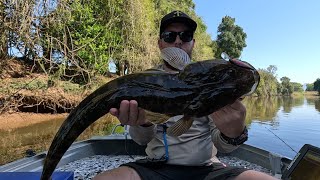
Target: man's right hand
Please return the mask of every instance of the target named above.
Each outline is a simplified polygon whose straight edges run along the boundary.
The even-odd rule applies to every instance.
[[[129,100],[124,100],[120,102],[120,107],[119,109],[113,108],[110,109],[109,113],[117,117],[121,123],[122,124],[124,125],[137,126],[139,125],[148,126],[153,124],[151,123],[146,120],[146,116],[145,111],[141,108],[138,107],[138,104],[136,100],[132,100],[128,101]]]

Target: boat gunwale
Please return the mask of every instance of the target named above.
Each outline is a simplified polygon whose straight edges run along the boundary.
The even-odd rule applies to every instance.
[[[92,156],[97,155],[145,155],[145,146],[139,145],[133,141],[129,135],[115,134],[107,136],[95,136],[89,139],[73,143],[64,155],[57,166],[57,168],[69,163],[83,158]],[[241,145],[235,150],[229,153],[218,153],[218,157],[221,156],[232,156],[261,166],[270,170],[275,171],[271,165],[270,156],[276,157],[280,158],[281,162],[281,170],[282,172],[290,163],[292,160],[286,157],[271,153],[265,150],[246,144]],[[35,155],[35,156],[23,158],[4,165],[0,166],[0,172],[33,172],[42,171],[42,168],[47,151]]]

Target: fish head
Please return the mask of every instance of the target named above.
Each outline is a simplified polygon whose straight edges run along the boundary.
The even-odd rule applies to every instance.
[[[231,59],[229,60],[230,66],[230,70],[228,71],[234,71],[229,73],[234,73],[233,76],[235,77],[235,81],[236,91],[237,91],[244,96],[250,95],[254,93],[258,86],[260,81],[260,76],[258,72],[252,65],[245,61],[243,61],[236,59]]]
[[[218,92],[224,92],[235,97],[239,96],[245,96],[254,93],[257,88],[260,81],[260,76],[257,70],[253,66],[246,62],[236,59],[230,59],[229,61],[223,60],[217,60],[211,61],[208,66],[207,70],[203,70],[203,72],[207,73],[208,78],[204,79],[202,78],[201,80],[205,88],[206,89],[214,94]]]
[[[225,60],[221,59],[212,59],[214,60],[197,61],[199,62],[192,63],[185,67],[183,71],[179,73],[179,77],[188,84],[197,86],[203,89],[210,89],[215,92],[217,89],[232,88],[232,90],[240,94],[245,95],[250,95],[255,91],[258,86],[260,80],[260,76],[257,70],[253,66],[246,62],[236,59]]]
[[[186,109],[186,112],[192,115],[200,116],[207,115],[224,106],[233,102],[237,99],[250,94],[254,93],[259,84],[260,78],[258,71],[251,65],[249,63],[235,59],[225,60],[220,59],[216,60],[209,60],[197,62],[189,65],[179,74],[188,85],[192,85],[194,88],[195,96],[190,104],[189,103]]]

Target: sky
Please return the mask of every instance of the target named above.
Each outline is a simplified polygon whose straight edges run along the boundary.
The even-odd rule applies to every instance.
[[[207,32],[211,35],[212,40],[216,40],[217,34],[217,29],[223,17],[227,15],[235,19],[235,24],[241,26],[247,35],[246,44],[248,45],[244,49],[240,58],[241,59],[248,62],[257,68],[261,68],[265,69],[270,65],[275,65],[277,68],[277,77],[279,81],[282,76],[289,77],[291,82],[297,82],[302,84],[309,83],[313,83],[318,78],[320,78],[320,0],[228,0],[194,0],[196,14],[203,20],[207,27]]]

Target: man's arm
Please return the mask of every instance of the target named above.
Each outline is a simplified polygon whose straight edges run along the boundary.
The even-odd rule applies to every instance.
[[[242,134],[243,131],[245,127],[246,107],[238,100],[232,104],[228,105],[217,111],[208,116],[212,120],[210,125],[211,127],[212,138],[213,142],[217,149],[221,152],[228,152],[232,151],[238,147],[227,143],[221,136],[221,133],[230,138],[235,138]]]
[[[138,105],[137,101],[133,100],[129,101],[128,100],[124,100],[120,103],[120,107],[119,109],[113,108],[110,109],[110,113],[118,118],[121,124],[126,125],[130,125],[129,132],[130,135],[134,141],[141,145],[144,145],[151,141],[151,140],[154,136],[155,132],[155,125],[154,125],[146,120],[146,115],[144,110],[138,107]]]
[[[129,133],[132,138],[137,144],[141,145],[145,145],[150,142],[153,138],[156,132],[156,125],[152,125],[148,127],[138,126],[130,126],[129,131]]]

